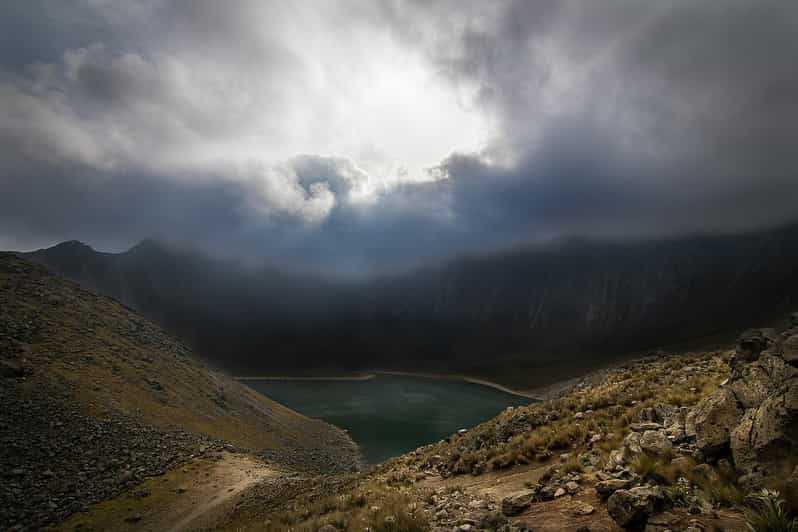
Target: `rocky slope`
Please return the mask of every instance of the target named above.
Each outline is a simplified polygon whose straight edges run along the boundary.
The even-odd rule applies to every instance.
[[[362,475],[340,481],[332,492],[288,493],[267,489],[251,492],[227,518],[228,528],[332,532],[336,530],[398,530],[473,531],[643,530],[647,532],[721,530],[795,530],[798,525],[784,509],[798,510],[798,422],[796,350],[798,343],[798,315],[792,315],[792,325],[784,331],[754,330],[746,332],[732,350],[659,354],[590,374],[555,398],[524,407],[507,409],[494,419],[387,462]]]
[[[50,274],[44,267],[12,254],[0,253],[0,471],[4,478],[0,486],[0,529],[35,529],[134,486],[148,476],[157,475],[196,456],[225,449],[251,452],[299,470],[315,472],[341,472],[358,468],[357,448],[343,431],[319,421],[308,419],[260,395],[197,361],[187,347],[129,309],[106,297],[87,292],[74,283]]]

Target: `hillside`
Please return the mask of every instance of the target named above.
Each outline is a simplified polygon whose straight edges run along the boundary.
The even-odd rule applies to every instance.
[[[189,348],[128,308],[108,298],[83,290],[75,283],[50,274],[44,267],[7,252],[0,256],[0,368],[2,375],[0,425],[0,463],[7,479],[0,491],[0,529],[19,522],[33,528],[64,517],[88,504],[116,494],[151,475],[160,474],[195,457],[222,450],[245,451],[297,470],[328,472],[357,468],[357,449],[343,431],[322,422],[303,417],[199,362]]]
[[[517,388],[537,386],[573,376],[642,351],[718,335],[728,340],[742,327],[766,324],[798,303],[798,225],[775,230],[734,236],[685,237],[663,241],[612,243],[573,240],[508,252],[452,260],[402,273],[343,280],[304,273],[289,273],[272,266],[247,266],[199,252],[148,240],[120,254],[99,253],[81,243],[69,242],[28,255],[85,286],[123,301],[185,340],[208,360],[236,372],[277,373],[380,369],[463,373],[496,380]]]
[[[746,331],[733,349],[668,353],[632,361],[585,376],[555,398],[524,407],[509,408],[491,420],[387,462],[337,487],[334,495],[276,492],[272,483],[265,483],[246,495],[236,509],[228,514],[224,530],[362,531],[364,524],[371,530],[436,531],[600,531],[643,530],[647,532],[684,531],[793,531],[798,524],[789,513],[798,509],[798,313],[782,333],[769,329]]]

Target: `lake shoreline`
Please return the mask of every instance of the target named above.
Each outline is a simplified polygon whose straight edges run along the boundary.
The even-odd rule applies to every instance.
[[[235,376],[235,380],[244,381],[360,381],[365,381],[373,379],[380,375],[435,379],[466,382],[491,388],[508,394],[533,400],[540,401],[544,399],[544,395],[530,390],[519,390],[507,387],[496,382],[469,376],[457,374],[426,373],[382,370],[374,370],[360,374],[353,375],[323,376]]]
[[[236,381],[364,381],[376,378],[377,373],[368,373],[360,375],[326,376],[290,376],[286,375],[280,376],[232,376]]]

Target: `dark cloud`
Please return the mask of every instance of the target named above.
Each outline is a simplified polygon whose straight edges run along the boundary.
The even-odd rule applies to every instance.
[[[355,272],[406,265],[459,253],[495,249],[571,235],[611,238],[646,238],[694,232],[738,232],[786,222],[798,217],[798,158],[794,146],[798,133],[798,8],[787,1],[614,2],[398,2],[351,4],[333,9],[300,3],[287,14],[266,2],[239,2],[47,4],[3,7],[3,51],[0,55],[0,241],[27,248],[73,237],[117,250],[147,236],[189,241],[226,253],[265,257],[291,265]],[[492,118],[497,130],[483,150],[442,153],[427,182],[406,179],[382,180],[359,164],[359,153],[311,153],[301,148],[276,161],[270,150],[277,145],[292,150],[296,124],[319,124],[313,138],[325,135],[336,105],[316,88],[319,70],[356,49],[344,47],[314,64],[291,39],[312,37],[322,25],[340,36],[362,32],[369,39],[389,39],[420,54],[462,107]],[[358,73],[355,63],[342,65],[337,84]]]

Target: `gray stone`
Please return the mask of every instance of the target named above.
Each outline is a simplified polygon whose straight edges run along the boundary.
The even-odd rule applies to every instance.
[[[787,385],[769,397],[757,408],[748,410],[742,420],[731,434],[731,449],[736,468],[745,475],[756,471],[775,474],[793,457],[798,456],[798,379],[794,379]]]
[[[625,463],[625,458],[624,453],[622,449],[615,449],[610,452],[605,468],[608,471],[613,471],[622,467]]]
[[[573,514],[577,516],[583,516],[590,515],[594,513],[595,509],[592,505],[582,502],[577,502],[573,508]]]
[[[609,498],[607,502],[607,509],[609,514],[620,527],[631,527],[644,525],[650,516],[659,511],[664,504],[664,496],[662,490],[658,487],[639,486],[628,490],[623,489],[615,491]]]
[[[727,388],[721,388],[701,401],[694,410],[694,419],[696,435],[696,447],[703,455],[709,457],[723,452],[729,445],[731,432],[737,425],[743,414],[743,411],[733,393]]]
[[[624,450],[632,455],[636,455],[642,453],[642,449],[640,445],[641,433],[637,432],[631,432],[624,438],[623,445]]]
[[[665,532],[669,530],[673,530],[674,525],[678,524],[679,517],[670,512],[663,512],[649,517],[644,532]]]
[[[617,490],[632,488],[634,481],[625,479],[611,479],[597,482],[595,485],[596,492],[603,498],[607,498]]]
[[[643,452],[651,456],[664,456],[670,454],[672,451],[672,444],[663,431],[657,431],[649,430],[644,432],[640,438],[639,444]]]
[[[510,495],[506,497],[502,500],[501,507],[502,513],[507,516],[512,516],[520,514],[529,507],[534,500],[535,496],[535,492],[530,490]]]
[[[664,425],[667,425],[672,416],[678,411],[678,408],[672,405],[665,403],[658,403],[652,407],[641,410],[639,417],[640,423],[648,422],[652,422]]]
[[[785,362],[782,358],[768,353],[762,353],[757,361],[738,368],[734,371],[731,381],[728,386],[737,401],[746,409],[758,407],[772,392],[790,379],[798,376],[798,370]]]

